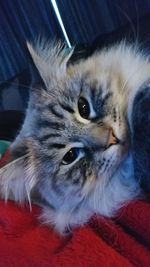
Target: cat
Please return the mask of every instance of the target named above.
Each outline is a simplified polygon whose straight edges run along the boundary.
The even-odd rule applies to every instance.
[[[12,197],[17,201],[22,203],[27,200],[31,207],[31,200],[36,201],[43,207],[41,217],[44,222],[53,226],[56,231],[62,234],[72,227],[86,223],[94,213],[108,217],[114,216],[121,207],[130,201],[141,197],[142,192],[138,181],[134,176],[134,171],[131,140],[133,130],[132,111],[135,97],[149,79],[150,69],[150,64],[147,57],[135,47],[124,42],[103,49],[94,53],[86,59],[82,59],[73,64],[68,64],[72,51],[68,53],[58,44],[56,45],[42,41],[33,46],[28,43],[28,48],[34,63],[42,79],[42,83],[36,84],[31,88],[30,97],[23,126],[10,148],[10,162],[0,170],[0,191],[5,200]]]

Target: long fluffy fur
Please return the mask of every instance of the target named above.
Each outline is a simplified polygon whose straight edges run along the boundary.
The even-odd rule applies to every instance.
[[[11,152],[14,158],[17,150],[25,145],[30,154],[16,160],[9,165],[0,170],[0,191],[6,200],[12,192],[16,201],[22,201],[27,198],[30,203],[30,196],[38,193],[43,209],[42,220],[53,225],[56,230],[61,233],[73,226],[83,224],[95,213],[106,216],[114,216],[119,208],[129,201],[140,196],[139,186],[134,177],[132,158],[132,151],[130,146],[132,127],[131,119],[133,102],[136,94],[143,84],[149,79],[150,65],[147,58],[135,48],[123,42],[107,49],[97,52],[87,59],[66,67],[71,54],[62,49],[60,45],[54,46],[42,42],[35,48],[28,44],[29,50],[44,84],[32,89],[25,120],[21,130],[11,147]],[[114,145],[104,151],[100,150],[91,150],[91,147],[103,142],[104,128],[100,128],[102,121],[104,125],[111,126],[119,139],[123,140],[120,146]],[[81,95],[86,97],[90,104],[93,116],[98,115],[98,122],[91,122],[82,118],[78,109],[78,100]],[[62,167],[62,159],[69,149],[77,146],[82,151],[84,146],[88,149],[89,155],[84,150],[81,154],[81,158],[71,165]]]

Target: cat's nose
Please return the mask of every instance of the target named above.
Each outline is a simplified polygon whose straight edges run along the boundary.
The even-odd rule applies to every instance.
[[[115,135],[112,128],[107,126],[102,126],[104,127],[93,127],[91,131],[93,140],[97,141],[96,142],[101,148],[106,149],[112,145],[114,145],[120,142],[119,141],[119,140]]]
[[[119,140],[115,135],[112,129],[110,129],[109,132],[107,143],[106,148],[108,148],[112,145],[118,144],[119,142]]]

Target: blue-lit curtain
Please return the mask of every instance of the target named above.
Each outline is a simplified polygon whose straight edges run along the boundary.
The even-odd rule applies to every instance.
[[[7,80],[15,76],[27,67],[26,45],[26,41],[29,40],[31,41],[36,39],[40,35],[44,36],[49,39],[55,37],[62,38],[62,33],[50,2],[50,0],[1,0],[0,3],[0,84]]]

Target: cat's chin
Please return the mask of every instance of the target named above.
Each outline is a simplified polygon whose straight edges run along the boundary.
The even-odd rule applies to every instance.
[[[80,206],[78,205],[75,209],[71,211],[68,209],[61,209],[55,210],[48,207],[45,207],[41,216],[42,221],[46,224],[52,225],[59,234],[63,235],[71,231],[72,227],[81,226],[88,222],[91,216],[95,213],[98,215],[108,217],[112,217],[116,216],[119,209],[130,201],[135,199],[140,196],[140,191],[139,184],[135,181],[133,173],[133,169],[132,158],[129,154],[122,163],[108,183],[103,182],[98,180],[94,189],[86,200],[82,202]]]
[[[121,162],[116,170],[111,177],[107,177],[103,179],[99,179],[96,185],[95,190],[91,196],[91,198],[89,202],[90,204],[91,209],[98,214],[108,217],[112,217],[116,215],[116,214],[119,209],[130,201],[136,199],[141,193],[140,187],[138,182],[135,180],[133,166],[132,157],[130,153],[128,153]]]
[[[75,227],[80,226],[80,227],[84,225],[90,218],[93,214],[93,211],[88,208],[87,205],[84,205],[77,209],[72,212],[65,210],[67,211],[61,210],[54,210],[47,207],[44,208],[41,215],[40,214],[40,219],[43,223],[47,225],[51,225],[57,233],[61,235],[65,235],[72,232],[72,229]]]

